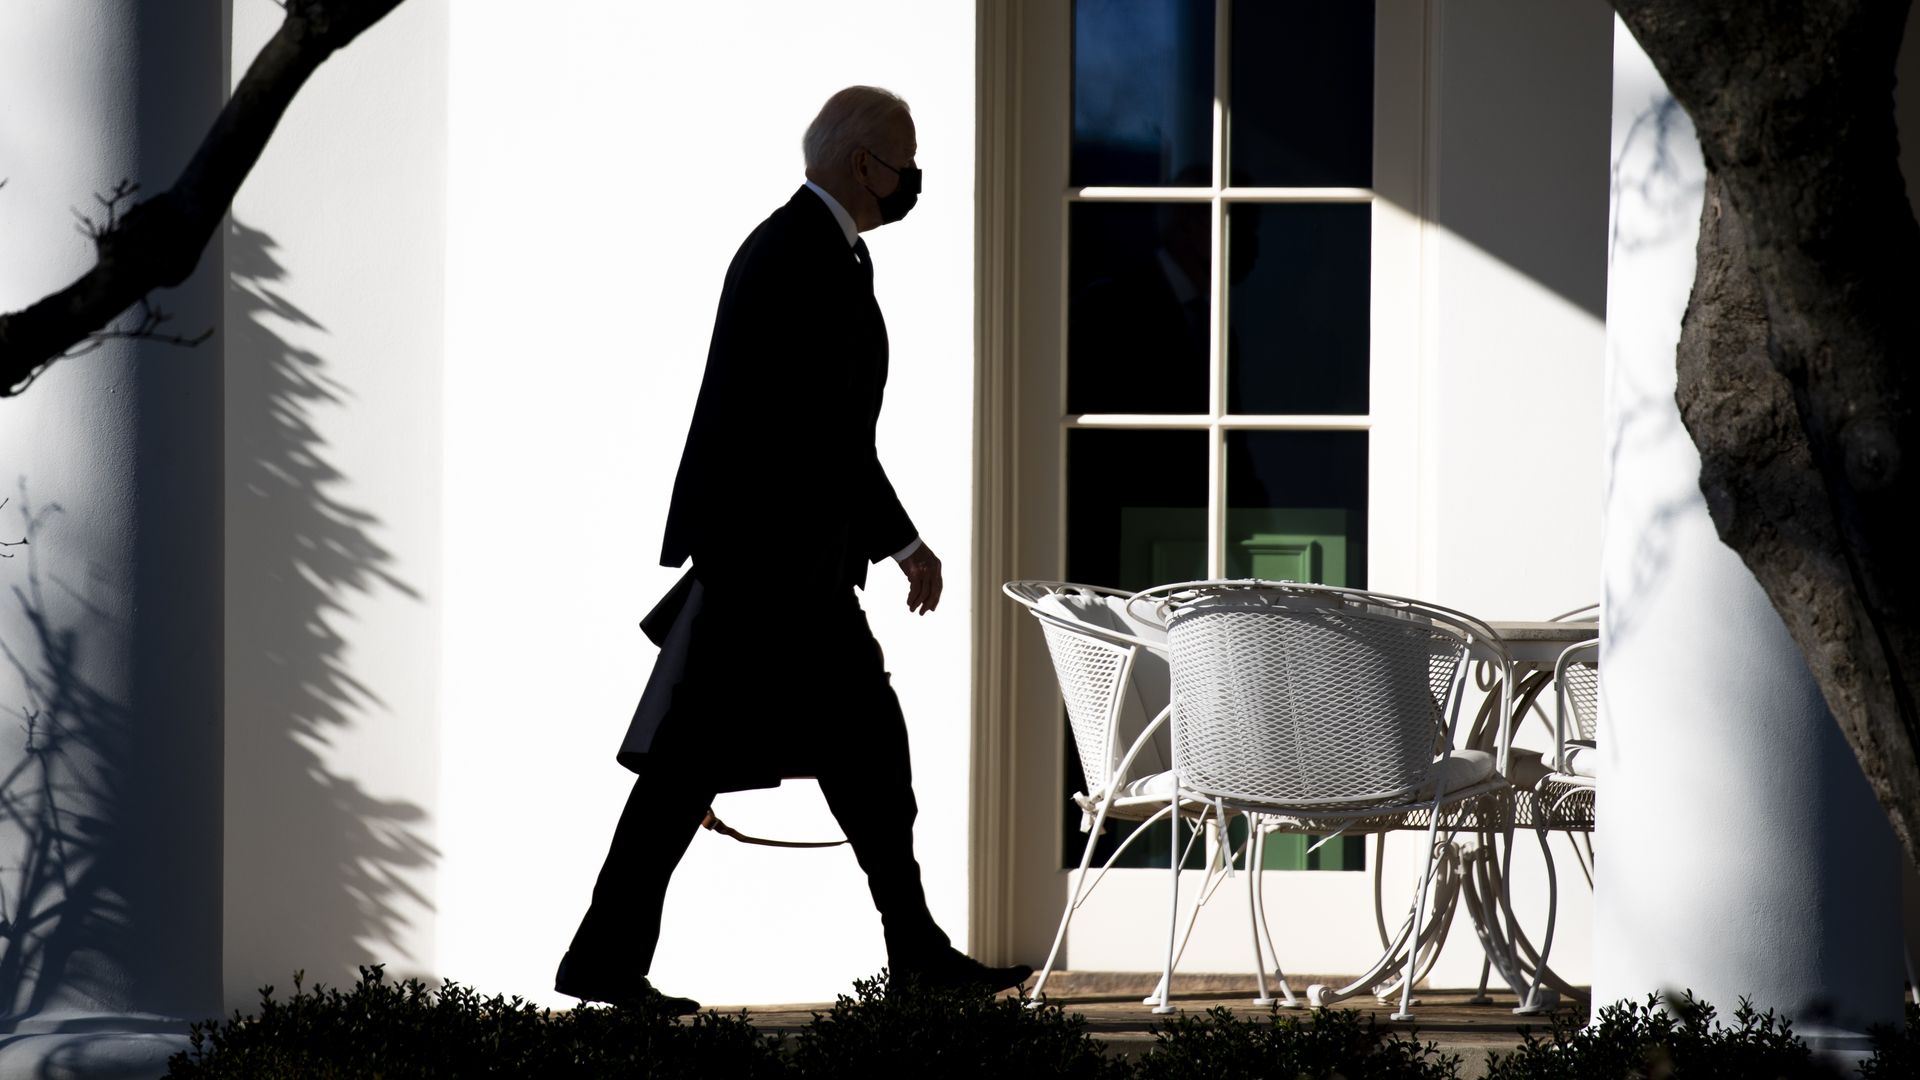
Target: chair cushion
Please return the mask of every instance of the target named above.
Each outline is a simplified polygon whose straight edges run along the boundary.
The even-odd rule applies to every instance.
[[[1174,772],[1167,770],[1140,777],[1122,784],[1116,792],[1116,797],[1121,799],[1152,798],[1167,802],[1171,797],[1175,786]]]
[[[1122,785],[1115,794],[1115,804],[1109,808],[1108,817],[1117,820],[1145,820],[1169,802],[1175,786],[1173,773],[1168,770],[1141,777]],[[1099,797],[1076,791],[1070,798],[1082,810],[1081,831],[1088,831],[1100,807]]]
[[[1552,750],[1534,750],[1515,747],[1510,752],[1508,778],[1516,787],[1531,788],[1556,769]],[[1598,762],[1597,748],[1592,740],[1570,740],[1567,745],[1566,761],[1568,774],[1596,778]]]
[[[1495,771],[1493,755],[1487,752],[1469,749],[1454,750],[1443,760],[1436,758],[1435,773],[1442,793],[1457,791],[1482,782],[1493,776]]]
[[[1570,740],[1567,745],[1565,755],[1567,771],[1575,775],[1593,778],[1598,778],[1598,755],[1597,746],[1592,740]]]
[[[1517,788],[1532,789],[1542,779],[1552,771],[1551,753],[1514,746],[1510,751],[1507,779]]]

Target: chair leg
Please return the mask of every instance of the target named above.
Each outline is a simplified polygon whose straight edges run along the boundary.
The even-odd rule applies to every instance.
[[[1484,957],[1517,999],[1525,998],[1527,981],[1519,959],[1520,951],[1530,951],[1505,899],[1509,895],[1507,881],[1509,875],[1501,872],[1498,840],[1489,834],[1479,833],[1480,839],[1469,855],[1467,867],[1467,896],[1470,912],[1482,945]]]
[[[1414,912],[1410,909],[1396,931],[1386,939],[1381,955],[1367,971],[1343,986],[1336,988],[1314,983],[1307,988],[1308,1005],[1315,1008],[1333,1005],[1369,989],[1384,1001],[1388,1001],[1404,980],[1407,972],[1402,963],[1403,950],[1414,948],[1423,937],[1436,945],[1451,920],[1436,917],[1429,932],[1423,935],[1414,931]],[[1455,903],[1462,888],[1457,876],[1449,878],[1445,892],[1448,904]],[[1428,873],[1428,881],[1438,874],[1442,865],[1437,858]],[[1415,968],[1416,979],[1427,970],[1433,957],[1429,957],[1429,963]],[[1387,972],[1401,968],[1399,975],[1386,979]],[[1436,912],[1443,905],[1436,899]]]
[[[1178,919],[1179,879],[1184,853],[1180,849],[1177,826],[1179,798],[1176,793],[1172,798],[1174,827],[1171,831],[1170,850],[1170,896],[1168,946],[1166,963],[1159,988],[1159,1001],[1152,1011],[1157,1014],[1167,1014],[1174,1011],[1169,1003],[1171,976],[1173,970]]]
[[[1492,998],[1488,993],[1488,989],[1492,967],[1491,957],[1483,954],[1482,967],[1475,994],[1467,1000],[1469,1004],[1483,1005],[1492,1004]],[[1478,914],[1473,916],[1478,924]],[[1470,910],[1475,906],[1470,903]]]
[[[1549,888],[1549,905],[1545,932],[1535,963],[1532,983],[1524,1000],[1512,1011],[1521,1015],[1535,1015],[1550,1008],[1552,1003],[1541,999],[1541,982],[1546,977],[1548,956],[1554,936],[1557,912],[1557,875],[1553,858],[1549,848],[1547,831],[1543,828],[1536,831],[1546,866]]]
[[[1468,1003],[1480,1005],[1490,1004],[1492,1000],[1487,991],[1491,970],[1491,960],[1483,957],[1482,969],[1475,994],[1468,999]]]
[[[1411,988],[1416,976],[1415,968],[1419,960],[1419,930],[1423,915],[1435,860],[1435,849],[1440,811],[1440,804],[1437,798],[1432,808],[1424,855],[1425,865],[1419,879],[1409,941],[1405,981],[1401,988],[1401,1007],[1390,1018],[1397,1021],[1413,1020],[1413,1016],[1410,1012]]]
[[[1110,806],[1109,800],[1103,800],[1087,837],[1078,871],[1075,876],[1073,892],[1064,910],[1045,964],[1029,995],[1028,1008],[1039,1008],[1046,984],[1052,973],[1069,924],[1087,886],[1087,877],[1096,843],[1101,834]]]
[[[1536,954],[1520,926],[1511,906],[1513,854],[1513,826],[1510,822],[1501,834],[1506,858],[1500,870],[1500,888],[1498,896],[1500,912],[1510,930],[1507,940],[1508,953],[1507,960],[1516,975],[1515,993],[1523,1002],[1522,1009],[1529,1002],[1540,1010],[1550,1010],[1558,1001],[1558,994],[1550,988],[1542,997],[1537,985],[1543,980],[1553,986],[1563,985],[1545,966],[1545,950]],[[1550,902],[1557,906],[1557,885],[1554,864],[1549,850],[1546,857],[1550,888]],[[1553,925],[1554,909],[1549,909],[1548,942],[1550,946]],[[1533,980],[1527,983],[1528,964],[1532,964]]]
[[[1223,830],[1219,830],[1219,845],[1215,850],[1215,856],[1209,859],[1207,874],[1202,883],[1184,930],[1180,935],[1173,962],[1176,967],[1190,941],[1202,908],[1210,901],[1218,886],[1219,880],[1223,880],[1225,835]],[[1152,1004],[1162,995],[1162,987],[1156,987],[1155,991],[1143,1000],[1142,1004]],[[1191,852],[1191,840],[1188,849],[1181,854],[1181,864]]]
[[[1258,883],[1262,870],[1261,847],[1264,834],[1252,816],[1247,814],[1249,833],[1245,871],[1247,878],[1247,893],[1249,908],[1249,926],[1256,979],[1256,996],[1252,1003],[1256,1005],[1271,1005],[1273,1000],[1268,993],[1265,974],[1266,957],[1262,950],[1259,889]]]
[[[1308,1005],[1313,1008],[1327,1007],[1354,996],[1361,991],[1376,984],[1384,973],[1398,964],[1401,950],[1411,935],[1412,920],[1411,913],[1396,935],[1391,938],[1380,957],[1369,970],[1347,984],[1337,988],[1319,984],[1310,984],[1306,991]]]
[[[1280,1006],[1291,1009],[1299,1008],[1299,1004],[1279,962],[1279,953],[1272,940],[1264,899],[1264,855],[1266,832],[1261,829],[1253,834],[1257,839],[1248,858],[1249,889],[1255,933],[1254,948],[1259,996],[1251,1003],[1257,1006],[1271,1006],[1277,1004],[1267,989],[1265,976],[1267,955],[1272,957],[1274,979],[1278,984],[1281,995]],[[1266,953],[1260,952],[1263,939]]]
[[[1412,973],[1415,985],[1431,971],[1442,951],[1455,913],[1463,895],[1469,895],[1451,834],[1447,843],[1437,845],[1434,867],[1430,877],[1430,897],[1424,926],[1416,940],[1420,943],[1419,960]],[[1396,976],[1372,987],[1372,993],[1384,1004],[1389,1003],[1407,977],[1403,967]]]
[[[1442,951],[1464,888],[1464,875],[1460,873],[1452,851],[1452,837],[1435,855],[1435,867],[1431,878],[1430,893],[1419,963],[1414,972],[1415,984],[1424,979],[1435,965]]]

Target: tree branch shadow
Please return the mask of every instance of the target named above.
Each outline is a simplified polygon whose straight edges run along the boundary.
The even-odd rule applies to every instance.
[[[1610,166],[1610,199],[1615,211],[1609,225],[1609,267],[1681,243],[1691,248],[1697,229],[1705,175],[1691,151],[1695,137],[1691,122],[1670,94],[1659,94],[1636,112]],[[1603,634],[1616,648],[1637,634],[1639,618],[1652,608],[1674,564],[1677,533],[1694,513],[1704,511],[1695,464],[1692,475],[1671,475],[1656,491],[1650,478],[1641,477],[1642,495],[1653,500],[1643,510],[1626,572],[1603,577]],[[1608,437],[1605,506],[1617,506],[1620,476],[1630,462],[1660,455],[1698,459],[1673,399],[1673,387],[1663,380],[1655,385],[1618,354],[1622,344],[1609,335],[1612,429]]]
[[[9,858],[0,871],[0,1031],[14,1031],[22,1018],[42,1015],[52,1006],[112,996],[111,972],[97,970],[83,958],[93,952],[112,958],[124,954],[130,919],[118,890],[111,885],[109,844],[122,778],[129,723],[125,704],[96,688],[87,676],[87,633],[56,616],[46,597],[47,582],[34,541],[63,509],[56,503],[35,509],[22,479],[17,500],[23,527],[25,581],[9,589],[31,637],[24,641],[0,639],[0,656],[13,670],[24,699],[5,708],[9,740],[20,740],[0,781],[0,828]],[[90,604],[79,610],[98,617]]]
[[[228,235],[227,504],[227,912],[228,987],[236,993],[235,980],[280,981],[298,969],[327,981],[352,982],[358,963],[391,961],[404,950],[409,911],[432,906],[418,882],[436,859],[425,808],[404,799],[382,798],[330,765],[329,748],[354,727],[388,718],[386,702],[355,674],[349,632],[356,600],[392,592],[418,601],[421,594],[395,573],[395,556],[377,538],[381,520],[336,494],[349,480],[330,460],[315,421],[328,409],[345,407],[352,397],[316,352],[294,345],[275,331],[280,325],[325,330],[283,292],[288,274],[269,234],[234,221]]]

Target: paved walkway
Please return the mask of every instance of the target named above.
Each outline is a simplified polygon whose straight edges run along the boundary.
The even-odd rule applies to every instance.
[[[1487,1050],[1510,1050],[1521,1043],[1523,1030],[1545,1036],[1551,1023],[1547,1016],[1518,1016],[1511,1012],[1517,1002],[1510,992],[1491,993],[1492,1003],[1473,1004],[1471,989],[1417,991],[1412,1023],[1388,1020],[1397,1005],[1385,1005],[1366,995],[1352,999],[1337,1007],[1370,1012],[1383,1028],[1417,1032],[1423,1042],[1438,1042],[1443,1052],[1461,1055],[1463,1078],[1482,1076]],[[1155,1015],[1140,999],[1152,988],[1153,977],[1063,975],[1049,985],[1049,999],[1086,1018],[1089,1033],[1107,1044],[1110,1052],[1133,1054],[1152,1046],[1154,1025],[1169,1018]],[[1265,1017],[1269,1009],[1250,1004],[1255,990],[1249,976],[1178,976],[1173,1004],[1184,1013],[1199,1014],[1219,1005],[1243,1017]],[[751,1022],[761,1030],[790,1033],[806,1025],[816,1012],[827,1012],[830,1003],[778,1005],[709,1005],[727,1015],[745,1009]],[[1304,989],[1309,981],[1332,981],[1314,976],[1293,982],[1295,994],[1304,1007]],[[1562,1003],[1563,1014],[1575,1011],[1584,1020],[1585,1001]]]

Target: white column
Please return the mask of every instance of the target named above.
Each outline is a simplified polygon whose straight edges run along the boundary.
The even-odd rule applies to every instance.
[[[1782,1011],[1820,1048],[1841,1052],[1859,1049],[1866,1026],[1900,1019],[1899,858],[1889,827],[1793,643],[1750,571],[1718,538],[1698,488],[1699,460],[1674,404],[1675,347],[1694,272],[1703,167],[1693,129],[1632,37],[1617,23],[1615,43],[1613,231],[1607,321],[1607,477],[1603,551],[1603,764],[1594,909],[1594,1000],[1597,1005],[1687,988],[1729,1017],[1741,996]]]
[[[219,1008],[221,893],[221,344],[217,338],[191,350],[120,341],[56,365],[22,395],[0,406],[0,540],[28,539],[0,567],[0,1004],[8,1037],[0,1042],[0,1074],[155,1075],[184,1043],[185,1020],[213,1016]],[[156,5],[100,0],[18,0],[0,7],[0,174],[9,182],[0,192],[0,307],[11,311],[67,284],[93,261],[91,243],[76,233],[69,207],[102,217],[93,194],[132,179],[151,194],[172,183],[223,98],[221,0]],[[185,286],[157,295],[181,333],[193,334],[221,322],[218,246]]]

